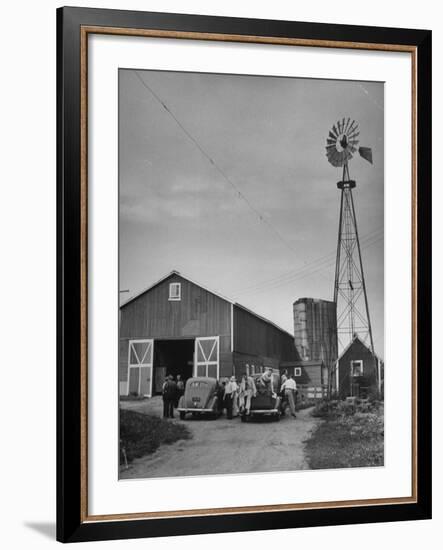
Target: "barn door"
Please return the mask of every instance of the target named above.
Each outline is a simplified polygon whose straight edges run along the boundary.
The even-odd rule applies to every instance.
[[[195,343],[194,366],[194,376],[199,376],[219,378],[219,339],[218,335],[213,337],[202,337],[196,338]]]
[[[152,393],[153,363],[153,345],[154,341],[151,339],[144,339],[140,340],[130,340],[128,352],[128,394],[151,397]]]

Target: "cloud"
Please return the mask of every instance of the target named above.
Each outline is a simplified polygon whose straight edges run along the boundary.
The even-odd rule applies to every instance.
[[[369,165],[357,157],[350,165],[351,175],[358,181],[354,197],[361,236],[383,226],[383,103],[383,84],[364,83],[365,92],[359,84],[351,82],[146,71],[144,77],[185,129],[186,133],[141,84],[131,70],[121,72],[120,115],[120,224],[122,284],[133,289],[142,288],[171,269],[180,269],[209,287],[224,293],[284,274],[320,257],[333,253],[336,246],[340,195],[335,184],[342,174],[326,161],[325,140],[330,126],[344,115],[359,119],[363,144],[374,148],[374,166]],[[328,270],[249,297],[246,305],[281,323],[290,324],[291,301],[300,295],[326,297],[331,295],[333,268]],[[383,304],[383,271],[379,269],[384,257],[382,242],[364,251],[372,303],[377,306],[373,329],[383,341],[383,318],[379,304]],[[220,173],[217,167],[227,175],[229,182]]]

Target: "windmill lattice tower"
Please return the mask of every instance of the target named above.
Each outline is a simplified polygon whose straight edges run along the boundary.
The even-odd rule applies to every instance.
[[[334,124],[328,135],[326,147],[326,154],[329,161],[334,167],[342,167],[342,180],[336,184],[341,191],[340,212],[334,290],[334,301],[337,307],[337,331],[339,347],[343,350],[353,339],[355,334],[369,347],[374,355],[374,347],[360,244],[352,190],[356,187],[356,182],[349,177],[349,162],[357,150],[359,133],[358,124],[349,118],[343,119]],[[359,155],[372,164],[372,149],[365,147],[358,147]]]

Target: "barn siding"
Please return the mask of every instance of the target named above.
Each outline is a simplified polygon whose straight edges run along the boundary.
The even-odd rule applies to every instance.
[[[237,305],[232,306],[230,302],[208,291],[177,274],[172,275],[121,307],[119,366],[119,381],[127,381],[128,340],[133,339],[155,339],[192,338],[207,336],[220,336],[220,377],[231,376],[234,372],[237,376],[244,372],[246,363],[278,368],[281,361],[290,361],[299,359],[294,343],[293,336]],[[181,282],[181,301],[169,301],[169,284],[173,282]],[[235,354],[231,353],[231,306],[234,311],[234,346]]]
[[[270,367],[274,369],[278,369],[280,362],[277,358],[260,355],[254,355],[242,353],[234,352],[233,357],[233,361],[235,368],[235,374],[237,378],[248,371],[246,365],[250,366],[254,365],[256,369],[259,367]]]
[[[228,341],[230,349],[230,303],[178,275],[171,276],[121,308],[121,318],[120,337],[125,338],[178,338],[219,335]],[[181,282],[181,301],[169,301],[169,285],[173,282]],[[225,341],[222,349],[227,349]]]
[[[302,367],[302,377],[300,377],[300,383],[305,384],[311,386],[320,386],[323,384],[322,369],[322,365],[314,365]],[[296,381],[299,382],[298,378],[297,376]]]
[[[233,375],[235,370],[233,366],[233,355],[230,351],[228,352],[220,352],[220,378],[225,377],[229,377]]]
[[[151,338],[155,339],[186,338],[193,338],[207,336],[220,336],[220,371],[223,376],[229,376],[232,372],[231,335],[231,303],[189,281],[179,275],[174,274],[125,305],[121,307],[119,368],[120,381],[127,381],[127,371],[128,343],[130,339],[140,339]],[[181,282],[181,301],[169,301],[169,285],[173,282]]]
[[[128,369],[128,346],[129,338],[122,339],[121,337],[119,344],[119,381],[127,381]]]
[[[237,305],[234,305],[234,351],[240,354],[252,356],[258,358],[271,358],[276,362],[296,360],[299,359],[295,346],[293,336]]]
[[[377,382],[377,359],[367,347],[357,338],[356,338],[349,347],[339,359],[339,397],[344,398],[351,395],[351,387],[352,379],[350,375],[351,361],[356,360],[363,360],[363,377],[356,377],[355,381],[361,388],[376,388]]]
[[[325,381],[323,373],[323,366],[321,362],[305,365],[302,363],[297,363],[291,366],[283,365],[280,371],[286,370],[289,376],[295,375],[295,369],[300,367],[301,371],[300,376],[296,376],[295,379],[296,383],[305,385],[314,386],[319,386],[326,382]]]

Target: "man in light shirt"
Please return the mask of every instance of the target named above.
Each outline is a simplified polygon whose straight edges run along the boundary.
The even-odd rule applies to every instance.
[[[271,367],[266,367],[263,373],[257,381],[257,390],[261,393],[265,394],[266,393],[270,395],[274,398],[276,397],[274,386],[273,375]]]
[[[225,406],[227,413],[227,417],[230,421],[233,417],[233,411],[234,399],[237,394],[238,386],[236,382],[235,376],[232,376],[228,381],[225,386],[224,393],[224,400]]]
[[[281,391],[284,392],[288,400],[291,413],[294,418],[296,417],[295,411],[296,387],[296,383],[293,375],[283,383],[281,387]]]
[[[245,411],[246,415],[250,414],[251,403],[252,397],[255,397],[257,392],[255,384],[254,379],[246,373],[244,373],[240,384],[239,403],[241,412]]]

